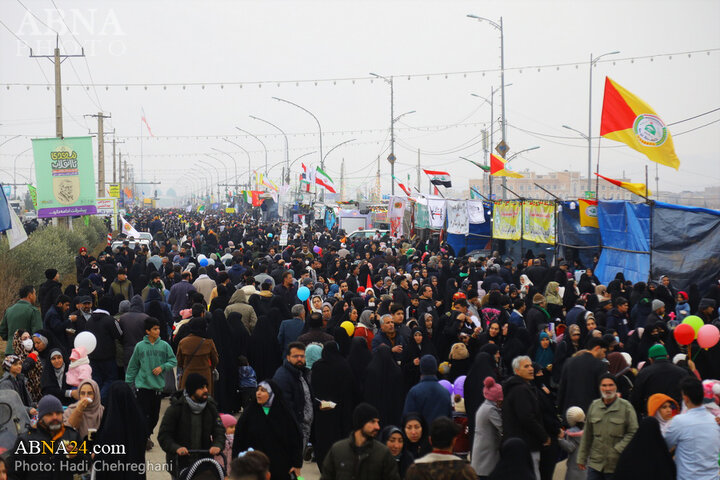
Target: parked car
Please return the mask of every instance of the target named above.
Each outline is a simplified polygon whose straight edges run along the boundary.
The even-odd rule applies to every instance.
[[[367,230],[358,230],[351,233],[348,237],[350,240],[354,241],[362,239],[370,239],[374,237],[378,232],[380,237],[382,237],[390,233],[389,230],[383,230],[369,229]]]

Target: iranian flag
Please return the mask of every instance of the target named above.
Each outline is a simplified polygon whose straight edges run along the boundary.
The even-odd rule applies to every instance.
[[[449,188],[452,186],[449,172],[427,170],[423,169],[424,173],[429,176],[432,184],[436,186],[443,186]]]
[[[301,163],[302,168],[303,172],[300,176],[300,182],[305,188],[305,192],[310,192],[311,183],[309,179],[308,170],[305,164]]]
[[[330,176],[323,170],[317,166],[315,176],[315,183],[322,186],[332,193],[336,193],[336,191],[331,184],[334,183]]]
[[[260,206],[262,202],[259,197],[260,194],[264,192],[260,191],[255,191],[245,190],[243,192],[243,196],[246,202],[250,204],[255,207]]]

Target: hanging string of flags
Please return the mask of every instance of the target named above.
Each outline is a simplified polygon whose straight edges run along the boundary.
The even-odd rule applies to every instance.
[[[347,84],[354,85],[361,82],[373,83],[379,79],[371,76],[350,77],[315,79],[256,81],[246,82],[168,82],[158,83],[154,82],[140,83],[67,83],[63,85],[68,92],[72,88],[80,88],[88,91],[92,88],[103,88],[107,91],[118,88],[127,91],[133,89],[166,91],[169,87],[173,89],[179,88],[183,91],[199,88],[202,92],[210,87],[223,91],[227,91],[231,89],[254,88],[309,85],[313,86]],[[653,62],[657,59],[666,59],[671,62],[675,57],[692,58],[699,55],[709,56],[713,52],[718,52],[720,48],[707,49],[669,53],[663,53],[640,56],[601,60],[595,63],[605,63],[615,65],[623,63],[633,64],[643,60]],[[392,77],[398,80],[430,79],[448,79],[465,78],[500,73],[500,68],[452,72],[401,74]],[[590,65],[588,61],[549,64],[529,65],[514,67],[506,67],[505,72],[513,71],[521,74],[526,71],[538,73],[544,70],[557,71],[569,68],[576,69]],[[50,83],[37,83],[9,82],[0,84],[5,90],[9,90],[13,87],[29,90],[33,87],[45,88],[49,90],[55,87]]]

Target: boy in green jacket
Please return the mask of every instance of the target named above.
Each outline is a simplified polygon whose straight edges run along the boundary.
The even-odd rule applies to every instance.
[[[146,450],[152,449],[154,445],[150,437],[158,421],[163,389],[165,388],[165,378],[163,372],[171,370],[177,366],[177,360],[169,344],[160,338],[160,325],[157,319],[150,317],[145,320],[146,336],[135,347],[127,368],[125,382],[136,385],[138,402],[145,415],[148,428],[148,438],[146,444]]]

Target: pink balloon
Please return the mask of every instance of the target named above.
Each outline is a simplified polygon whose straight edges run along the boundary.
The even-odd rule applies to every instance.
[[[700,347],[705,349],[711,348],[717,344],[720,339],[720,330],[715,326],[711,324],[708,324],[701,327],[698,332],[697,336],[697,340]]]

